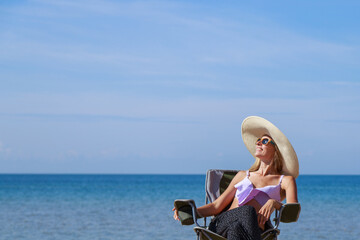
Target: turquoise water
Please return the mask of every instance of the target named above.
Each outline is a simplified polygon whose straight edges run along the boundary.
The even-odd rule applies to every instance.
[[[204,187],[205,175],[0,175],[0,239],[99,239],[196,239],[191,226],[182,226],[172,219],[173,200],[177,198],[193,198],[199,206],[204,203]],[[281,224],[280,239],[359,239],[360,233],[359,213],[360,205],[360,176],[326,176],[304,175],[297,178],[299,198],[302,205],[302,210],[298,223]]]

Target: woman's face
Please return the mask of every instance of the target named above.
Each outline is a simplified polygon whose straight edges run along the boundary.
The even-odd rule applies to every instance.
[[[255,156],[260,159],[263,160],[272,160],[274,156],[275,152],[275,148],[274,144],[273,144],[269,141],[272,140],[271,137],[264,135],[260,140],[256,142],[256,149]]]

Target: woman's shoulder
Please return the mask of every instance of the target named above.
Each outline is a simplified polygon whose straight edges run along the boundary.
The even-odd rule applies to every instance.
[[[284,175],[284,177],[282,179],[282,184],[284,187],[285,188],[290,185],[296,184],[295,178],[293,176],[289,175]]]
[[[295,178],[293,176],[289,175],[284,175],[283,180],[284,181],[288,182],[295,181]]]
[[[242,180],[246,177],[247,173],[247,171],[243,170],[241,170],[235,175],[234,180],[234,181],[238,182]]]
[[[246,175],[248,171],[249,170],[241,170],[235,175],[238,176],[246,176]]]

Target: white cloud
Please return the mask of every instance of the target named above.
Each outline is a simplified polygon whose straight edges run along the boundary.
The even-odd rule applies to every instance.
[[[0,154],[7,154],[11,153],[11,149],[7,147],[4,146],[3,142],[0,141]]]
[[[291,94],[281,97],[263,94],[251,97],[241,97],[241,93],[244,89],[239,88],[239,97],[231,97],[223,98],[206,96],[200,97],[193,96],[178,98],[161,98],[121,94],[109,93],[45,94],[20,94],[9,96],[3,96],[0,105],[0,112],[3,117],[10,116],[27,118],[31,117],[62,120],[71,119],[76,120],[97,119],[101,121],[138,121],[178,123],[180,122],[185,124],[198,122],[221,121],[225,119],[232,119],[237,122],[246,114],[285,115],[309,116],[322,120],[336,119],[337,115],[341,114],[346,119],[357,119],[360,99],[355,95],[340,96],[334,97],[338,88],[330,89],[321,84],[317,86],[312,83],[298,83],[294,87],[300,91],[313,87],[313,97],[302,97],[292,98]],[[315,94],[321,86],[324,92],[320,95]]]
[[[331,82],[331,84],[339,86],[352,87],[360,87],[360,79],[359,82],[342,81],[335,81]]]
[[[311,65],[315,66],[340,63],[360,65],[359,47],[314,38],[284,27],[260,16],[246,14],[248,18],[245,23],[226,16],[211,17],[204,15],[186,14],[185,9],[191,9],[192,5],[182,3],[156,2],[125,2],[95,1],[86,2],[60,1],[35,1],[36,12],[32,4],[20,7],[20,12],[14,11],[13,15],[20,15],[26,20],[25,10],[29,15],[40,11],[47,15],[42,16],[45,22],[49,17],[49,9],[60,18],[51,20],[52,29],[62,29],[59,33],[53,32],[46,33],[46,29],[42,29],[34,21],[35,28],[23,28],[19,26],[2,34],[2,60],[30,58],[46,63],[53,59],[64,65],[81,62],[84,66],[96,63],[101,68],[109,65],[130,68],[133,74],[139,71],[150,72],[173,72],[178,74],[185,71],[190,59],[195,66],[203,64],[218,64],[244,66],[284,66]],[[88,27],[92,24],[73,21],[62,23],[61,18],[72,12],[76,13],[81,12],[90,16],[92,11],[110,16],[109,27]],[[105,36],[110,34],[113,39],[128,39],[128,45],[122,42],[123,46],[105,45],[100,46],[96,40],[98,36]],[[140,28],[115,29],[117,22],[136,23]],[[158,32],[148,37],[142,35],[142,29],[151,28],[156,29],[163,29],[161,35],[157,36]],[[69,41],[58,41],[44,42],[44,36],[50,36],[54,33]],[[134,40],[127,35],[145,39],[134,45],[130,44]],[[84,40],[77,43],[70,40],[78,38],[77,32],[84,36]],[[156,43],[162,41],[163,36],[170,39],[159,47]],[[168,30],[165,26],[172,26],[177,35],[171,36],[173,32]],[[97,17],[89,18],[89,22],[97,22]],[[24,38],[24,32],[33,39]],[[123,13],[130,18],[123,19]],[[184,51],[189,54],[183,55]]]

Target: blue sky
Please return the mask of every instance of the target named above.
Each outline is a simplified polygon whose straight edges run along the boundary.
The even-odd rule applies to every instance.
[[[35,1],[1,1],[0,9],[0,172],[5,173],[204,173],[208,168],[248,169],[253,160],[241,140],[241,122],[246,116],[255,115],[265,117],[279,127],[291,141],[299,157],[301,174],[360,174],[359,148],[355,138],[360,135],[360,41],[358,1],[114,1],[63,1],[39,0]]]

